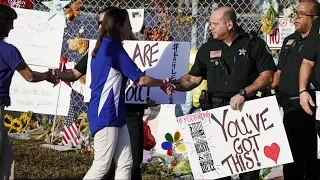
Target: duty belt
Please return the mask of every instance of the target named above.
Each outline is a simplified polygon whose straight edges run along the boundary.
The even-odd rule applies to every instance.
[[[216,97],[212,94],[207,92],[206,90],[202,90],[201,94],[199,98],[200,107],[203,111],[220,107],[225,106],[230,104],[230,98],[222,98]]]
[[[276,96],[278,103],[283,109],[284,112],[288,112],[294,110],[295,110],[301,107],[300,104],[300,97],[298,96],[292,97],[286,96],[280,93],[277,93]]]

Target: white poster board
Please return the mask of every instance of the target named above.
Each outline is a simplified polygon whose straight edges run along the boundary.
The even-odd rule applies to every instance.
[[[38,11],[25,9],[15,8],[15,10],[18,14],[18,18],[14,22],[14,29],[10,32],[9,36],[5,41],[16,46],[19,49],[27,64],[34,65],[58,68],[60,60],[62,45],[64,29],[65,21],[64,17],[59,15],[55,16],[50,20],[48,21],[49,12]]]
[[[316,120],[319,121],[320,121],[320,107],[319,109],[320,103],[320,91],[316,91],[316,106],[317,104],[316,109]],[[318,143],[317,148],[317,156],[319,160],[320,158],[320,139],[318,135],[317,134],[318,139],[317,137],[317,145]]]
[[[145,74],[155,78],[162,79],[167,78],[178,79],[188,73],[188,67],[190,52],[190,42],[177,42],[155,41],[124,41],[124,48],[140,69],[145,72]],[[126,103],[141,104],[146,104],[147,98],[150,98],[158,104],[185,104],[186,92],[175,92],[171,95],[166,94],[158,87],[149,88],[145,87],[138,87],[134,85],[132,80],[126,90]],[[86,78],[86,86],[84,90],[84,101],[89,103],[91,94],[90,86],[91,80],[91,56],[89,55]],[[89,52],[91,52],[94,48],[96,40],[91,40],[89,44]]]
[[[291,34],[295,32],[295,27],[293,23],[290,23],[290,21],[284,18],[278,18],[278,22],[277,25],[274,30],[274,33],[270,35],[266,34],[265,35],[265,40],[269,47],[269,48],[274,49],[280,49],[282,46],[284,39]]]
[[[127,9],[129,16],[130,21],[131,25],[133,34],[134,33],[139,33],[142,28],[144,21],[144,9]]]
[[[271,167],[293,162],[293,160],[291,152],[276,98],[273,96],[245,102],[242,111],[234,111],[228,106],[185,116],[177,118],[177,121],[180,125],[185,144],[192,169],[193,175],[195,179],[216,179],[245,172]]]
[[[31,111],[35,113],[52,114],[53,116],[56,112],[58,97],[59,97],[59,101],[58,106],[57,115],[67,116],[69,108],[70,102],[70,98],[71,88],[63,82],[61,82],[53,88],[53,84],[46,81],[35,83],[29,83],[16,71],[14,74],[10,88],[11,106],[7,107],[6,110],[13,111],[17,111],[24,112]],[[45,67],[33,66],[29,66],[32,70],[40,72],[44,72],[49,69]],[[60,85],[61,86],[60,93],[60,97],[59,92]]]

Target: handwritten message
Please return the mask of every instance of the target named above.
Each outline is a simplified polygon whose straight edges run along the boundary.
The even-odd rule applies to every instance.
[[[173,42],[151,41],[124,41],[123,45],[126,51],[131,58],[146,75],[159,79],[170,78],[177,79],[188,73],[188,64],[190,53],[190,42]],[[137,86],[130,80],[126,89],[126,96],[125,98],[127,103],[141,104],[145,104],[149,98],[160,104],[178,104],[185,103],[186,93],[184,92],[176,92],[171,95],[167,95],[158,87],[153,87],[153,88]],[[86,87],[84,90],[85,102],[89,102],[91,93],[90,87],[91,79],[91,67],[87,65]],[[96,41],[92,40],[89,45],[89,52],[92,52]],[[89,65],[91,61],[91,56],[89,56],[88,63]]]
[[[56,112],[57,107],[57,115],[67,116],[69,108],[70,102],[70,98],[71,88],[67,85],[63,83],[54,87],[51,83],[45,81],[36,83],[29,83],[16,71],[13,78],[10,88],[11,106],[7,107],[6,110],[23,112],[32,111],[35,113],[52,114],[54,115]],[[47,68],[35,66],[29,66],[33,71],[43,72],[47,71]],[[59,92],[59,87],[60,88],[60,95]],[[59,97],[59,102],[57,101]]]
[[[246,102],[241,112],[232,110],[229,106],[219,108],[182,117],[177,118],[177,121],[180,125],[190,160],[193,173],[195,179],[220,178],[232,175],[293,162],[291,152],[286,135],[277,102],[274,96]]]
[[[12,44],[16,46],[21,52],[22,56],[25,60],[27,64],[43,66],[52,67],[58,67],[60,59],[63,38],[65,19],[61,16],[55,16],[48,22],[48,12],[24,9],[18,8],[14,8],[18,15],[18,18],[14,22],[14,29],[10,32],[10,36],[6,40],[7,42]]]

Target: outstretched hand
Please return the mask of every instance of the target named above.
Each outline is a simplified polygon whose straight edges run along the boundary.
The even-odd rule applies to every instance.
[[[54,69],[50,69],[46,72],[47,76],[47,79],[46,80],[51,83],[53,83],[53,84],[57,82],[59,78],[58,78],[57,74],[56,74]]]
[[[173,93],[175,91],[176,87],[173,82],[172,79],[168,78],[164,79],[163,78],[164,86],[161,87],[161,88],[165,93],[169,95]]]

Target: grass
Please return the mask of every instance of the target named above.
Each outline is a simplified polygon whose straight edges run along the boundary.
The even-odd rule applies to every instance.
[[[63,179],[67,180],[76,179],[82,179],[89,169],[91,165],[93,158],[92,156],[79,153],[75,152],[61,152],[41,147],[40,145],[43,144],[43,141],[25,140],[19,140],[11,139],[16,158],[15,163],[15,179],[24,179],[22,180],[31,179]],[[171,171],[159,165],[155,164],[150,164],[148,165],[142,165],[143,177],[144,180],[166,180],[171,179]]]
[[[82,179],[89,169],[91,165],[93,158],[92,156],[79,153],[73,151],[65,152],[61,152],[41,147],[40,145],[44,143],[43,141],[25,140],[19,140],[11,139],[16,158],[15,163],[15,179],[21,179],[25,180],[30,179],[46,179],[51,180],[53,179],[58,180],[63,179],[65,180]],[[149,164],[143,164],[141,168],[144,180],[167,180],[172,179],[172,171],[156,163],[151,163]],[[276,178],[272,180],[284,180],[281,178]]]

